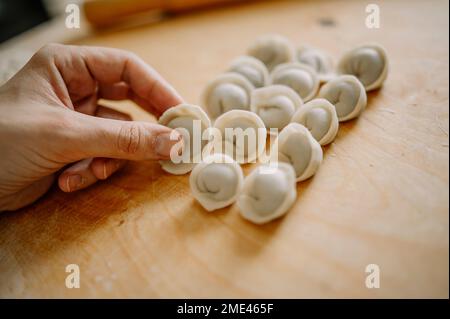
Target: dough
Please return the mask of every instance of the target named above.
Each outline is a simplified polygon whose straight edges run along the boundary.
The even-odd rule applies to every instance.
[[[177,175],[181,175],[190,172],[195,164],[194,162],[197,157],[200,159],[202,149],[206,141],[202,140],[202,135],[206,129],[210,128],[211,123],[207,115],[199,106],[184,103],[166,110],[159,119],[158,123],[173,129],[185,129],[186,131],[180,131],[183,137],[184,146],[183,151],[183,161],[179,163],[175,163],[169,160],[160,161],[162,167],[166,172]],[[194,120],[198,120],[199,122],[198,128],[202,131],[194,135]],[[189,136],[182,134],[187,132]],[[185,153],[187,149],[189,153]]]
[[[289,87],[281,85],[273,85],[257,89],[252,92],[251,99],[251,110],[260,116],[264,123],[267,129],[274,128],[280,130],[282,129],[290,122],[293,115],[302,105],[303,101],[295,91]]]
[[[290,87],[299,94],[303,101],[308,101],[312,99],[316,94],[319,88],[319,79],[316,71],[309,66],[296,62],[291,63],[280,64],[272,71],[271,75],[271,80],[272,84],[278,84],[285,85]]]
[[[248,49],[248,55],[252,56],[258,59],[264,63],[268,69],[270,71],[280,64],[294,61],[294,50],[292,45],[288,39],[280,35],[274,34],[268,34],[259,37]]]
[[[365,108],[367,103],[367,94],[362,84],[355,76],[349,75],[341,75],[326,83],[319,92],[318,97],[326,99],[335,106],[337,115],[340,122],[350,120],[359,116]]]
[[[232,204],[236,199],[242,188],[244,178],[242,170],[240,166],[233,159],[226,155],[222,154],[214,154],[204,159],[205,160],[195,166],[191,173],[189,181],[191,190],[195,198],[207,211],[211,211],[225,207]]]
[[[238,109],[249,110],[250,106],[250,95],[254,87],[242,74],[230,73],[221,74],[215,79],[208,83],[202,95],[202,102],[211,119],[215,119],[222,114],[233,109]]]
[[[285,214],[293,204],[297,197],[295,177],[295,173],[291,165],[284,163],[275,163],[271,166],[267,165],[262,165],[253,170],[244,180],[244,185],[237,200],[237,204],[240,210],[241,215],[246,219],[256,224],[264,224]]]
[[[335,138],[337,134],[339,126],[339,122],[335,107],[328,100],[319,98],[320,99],[314,99],[308,102],[299,109],[292,117],[292,121],[301,124],[310,130],[313,137],[318,141],[320,145],[326,145],[332,142]]]
[[[325,82],[329,80],[333,77],[333,65],[332,60],[330,55],[323,51],[309,46],[304,46],[297,49],[296,56],[297,61],[304,64],[308,65],[314,69],[317,73],[321,82]]]
[[[269,84],[269,74],[267,69],[265,65],[259,60],[253,57],[249,56],[240,56],[231,62],[229,69],[229,72],[233,72],[241,74],[251,82],[255,88],[263,87]]]
[[[291,123],[283,129],[275,141],[271,149],[272,162],[277,159],[273,156],[278,156],[278,161],[289,163],[295,170],[296,181],[302,181],[308,179],[316,173],[323,159],[323,152],[320,144],[316,141],[307,128],[300,124],[296,123]]]
[[[253,112],[241,110],[232,110],[225,113],[216,119],[214,126],[220,133],[221,139],[215,138],[205,147],[203,154],[205,156],[214,153],[222,153],[226,154],[234,159],[239,163],[244,163],[255,162],[260,155],[265,152],[266,139],[267,131],[261,118]],[[235,129],[233,134],[228,129]]]
[[[383,47],[377,44],[368,44],[360,46],[349,51],[344,54],[339,61],[337,69],[339,74],[348,74],[356,76],[363,85],[367,92],[378,88],[380,88],[387,76],[388,70],[388,63],[386,51]]]

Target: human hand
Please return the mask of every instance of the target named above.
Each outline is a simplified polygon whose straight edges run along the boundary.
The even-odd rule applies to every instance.
[[[65,167],[58,177],[58,185],[65,193],[85,188],[100,179],[106,179],[123,166],[126,160],[147,160],[168,159],[171,147],[181,139],[175,132],[176,140],[170,140],[171,129],[157,124],[129,120],[130,116],[96,104],[99,98],[114,100],[130,99],[146,110],[158,116],[170,107],[182,102],[181,97],[160,75],[138,57],[130,52],[108,48],[69,46],[53,44],[41,48],[15,76],[0,88],[0,211],[18,209],[35,201],[49,189],[60,169]]]

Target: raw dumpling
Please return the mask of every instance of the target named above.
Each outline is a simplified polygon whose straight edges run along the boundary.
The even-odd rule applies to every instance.
[[[343,55],[338,64],[337,70],[339,74],[348,74],[356,76],[361,82],[367,91],[370,91],[379,88],[387,77],[388,69],[388,64],[387,55],[385,49],[379,45],[375,44],[369,44],[360,46],[349,51]]]
[[[296,123],[290,123],[280,132],[271,149],[271,155],[272,161],[286,162],[292,165],[295,171],[296,181],[302,181],[308,179],[316,173],[323,159],[323,152],[320,144],[316,141],[307,128],[300,124]]]
[[[320,145],[326,145],[332,142],[335,138],[337,134],[339,126],[339,121],[337,116],[335,107],[326,99],[314,99],[302,106],[292,117],[292,121],[301,124],[310,130],[313,137],[318,141]]]
[[[271,75],[271,83],[285,85],[290,87],[299,94],[303,101],[308,101],[313,98],[316,94],[318,90],[319,86],[319,80],[316,71],[309,66],[295,62],[278,65],[272,72]]]
[[[296,58],[298,62],[304,64],[308,65],[314,69],[317,73],[321,82],[325,82],[331,79],[333,75],[333,65],[331,57],[323,51],[309,46],[299,47],[296,53]]]
[[[241,190],[244,178],[242,170],[240,166],[233,159],[226,155],[222,154],[214,154],[207,157],[201,162],[195,166],[191,173],[189,181],[191,190],[194,196],[197,200],[206,210],[211,211],[225,207],[233,203]]]
[[[177,175],[185,174],[192,170],[195,161],[200,161],[201,152],[205,143],[202,139],[202,133],[212,125],[207,115],[199,106],[184,103],[177,106],[170,108],[164,112],[162,116],[159,118],[158,123],[174,129],[182,129],[178,131],[183,137],[184,144],[181,162],[176,163],[171,160],[160,161],[162,168],[167,172]],[[199,131],[194,133],[194,128]]]
[[[261,165],[254,170],[245,178],[243,187],[241,193],[238,197],[237,202],[241,215],[246,219],[256,224],[261,224],[266,223],[285,214],[294,203],[297,195],[296,188],[295,173],[291,165],[277,162],[271,165]]]
[[[266,138],[267,131],[261,118],[253,112],[241,110],[231,110],[218,117],[214,123],[214,127],[219,132],[212,132],[211,136],[213,139],[205,148],[203,152],[204,156],[214,153],[222,153],[226,154],[234,159],[239,163],[246,163],[255,162],[258,157],[265,152]],[[220,133],[219,136],[214,136],[216,133]]]
[[[269,81],[269,74],[266,66],[259,60],[251,56],[240,56],[231,62],[229,69],[229,72],[233,72],[241,74],[251,82],[255,88],[262,87],[268,85]]]
[[[271,128],[282,129],[290,122],[293,115],[301,106],[303,102],[299,95],[294,90],[289,87],[281,85],[272,85],[266,87],[257,89],[252,92],[251,99],[251,110],[260,116],[269,132]]]
[[[294,61],[294,49],[289,40],[282,36],[274,34],[270,34],[259,37],[248,50],[248,55],[252,56],[258,59],[264,63],[270,72],[274,67],[280,64]]]
[[[321,89],[318,95],[318,97],[327,99],[330,103],[334,105],[336,110],[339,121],[343,122],[354,118],[360,115],[365,108],[367,103],[367,94],[362,84],[355,76],[349,75],[341,75],[326,83]]]
[[[240,109],[249,110],[250,106],[250,95],[254,87],[242,74],[230,73],[221,74],[207,85],[203,93],[202,100],[205,108],[211,119],[214,119],[226,112],[233,109]]]

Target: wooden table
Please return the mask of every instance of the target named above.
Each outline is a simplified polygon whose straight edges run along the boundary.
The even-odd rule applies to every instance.
[[[189,102],[196,103],[206,82],[222,71],[231,59],[243,53],[251,41],[260,34],[271,32],[282,33],[298,45],[307,43],[323,48],[337,58],[344,50],[368,41],[379,42],[387,48],[391,67],[389,76],[382,90],[369,94],[368,109],[358,120],[341,125],[336,141],[326,149],[323,164],[314,179],[298,184],[298,200],[286,217],[261,227],[242,220],[235,206],[212,213],[205,212],[190,194],[187,175],[179,177],[164,173],[156,162],[132,163],[111,179],[74,194],[65,194],[55,188],[35,204],[20,211],[0,214],[0,297],[341,297],[449,297],[449,135],[448,90],[449,80],[448,3],[444,1],[377,1],[381,10],[381,29],[368,29],[365,25],[365,1],[316,1],[255,3],[187,14],[155,24],[114,32],[101,33],[79,40],[78,44],[110,46],[134,51],[161,72]],[[78,264],[81,272],[81,289],[67,289],[65,284],[67,264]],[[365,284],[367,264],[378,264],[381,274],[380,289],[368,289]],[[130,103],[115,103],[119,109],[128,111],[137,119],[155,120]]]

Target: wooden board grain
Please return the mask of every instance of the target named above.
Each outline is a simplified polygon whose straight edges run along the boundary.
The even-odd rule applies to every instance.
[[[188,188],[188,176],[171,176],[163,172],[157,163],[132,163],[110,180],[73,194],[65,194],[55,188],[35,204],[20,211],[0,214],[0,297],[370,297],[448,297],[449,243],[449,139],[448,86],[449,82],[448,1],[400,1],[375,1],[381,8],[381,29],[368,29],[365,25],[365,1],[316,1],[255,3],[179,16],[154,25],[95,35],[77,42],[81,44],[109,46],[131,50],[142,57],[172,83],[189,102],[198,103],[200,94],[207,81],[224,70],[231,59],[243,53],[251,41],[261,33],[276,32],[285,35],[298,45],[308,43],[325,49],[336,58],[346,49],[367,41],[379,42],[386,47],[390,61],[390,73],[383,89],[369,94],[368,109],[358,120],[341,125],[336,141],[325,149],[324,162],[315,178],[298,184],[298,200],[285,218],[263,226],[256,226],[243,220],[235,206],[208,214],[193,199]],[[76,263],[81,269],[81,289],[65,288],[65,266]],[[365,266],[373,263],[379,265],[381,273],[381,288],[367,290]],[[155,120],[130,103],[114,103],[115,107],[130,112],[135,119]]]

